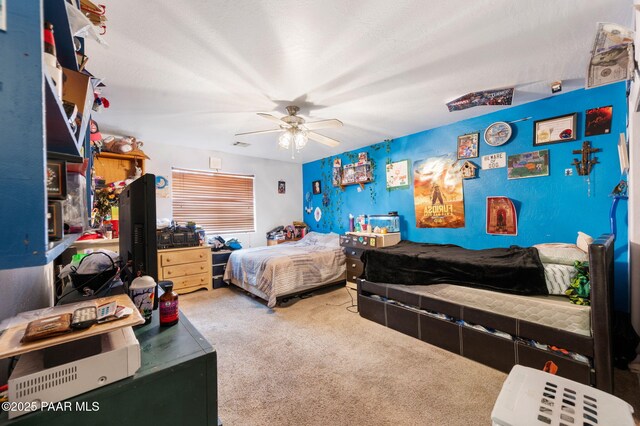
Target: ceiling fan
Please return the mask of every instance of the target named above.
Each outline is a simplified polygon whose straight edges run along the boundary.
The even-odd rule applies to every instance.
[[[279,146],[285,149],[291,148],[293,159],[294,150],[300,150],[306,145],[308,138],[325,145],[332,147],[338,146],[340,142],[334,139],[315,132],[315,130],[319,129],[340,127],[344,125],[340,120],[334,119],[330,119],[307,123],[303,118],[297,115],[299,107],[292,105],[286,107],[288,114],[280,119],[270,114],[264,113],[258,113],[258,115],[279,125],[279,128],[251,132],[237,133],[236,136],[259,134],[278,132],[282,132],[279,138]]]

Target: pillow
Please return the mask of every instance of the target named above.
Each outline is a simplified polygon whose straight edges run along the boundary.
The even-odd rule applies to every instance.
[[[579,249],[577,245],[565,243],[546,243],[544,244],[539,244],[532,246],[537,249],[541,260],[544,263],[549,263],[567,265],[574,265],[575,261],[583,262],[588,261],[588,257],[587,253]]]
[[[576,271],[576,275],[572,281],[570,286],[564,293],[569,296],[570,302],[575,304],[590,306],[590,278],[589,274],[588,263],[576,261],[574,265]]]
[[[587,253],[588,253],[588,247],[594,240],[592,237],[584,233],[578,231],[578,235],[576,244],[578,248]]]

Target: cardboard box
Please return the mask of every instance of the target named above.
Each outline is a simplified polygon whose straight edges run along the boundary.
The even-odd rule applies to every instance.
[[[89,122],[94,99],[93,88],[91,82],[91,76],[83,73],[63,68],[63,100],[75,104],[77,107],[79,115],[81,114],[82,120],[78,128],[77,136],[81,137],[86,134],[87,128]]]

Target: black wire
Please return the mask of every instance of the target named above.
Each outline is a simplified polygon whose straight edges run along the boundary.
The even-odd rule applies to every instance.
[[[95,291],[90,295],[83,295],[83,297],[87,297],[92,296],[98,294],[105,289],[106,286],[109,285],[107,292],[110,291],[115,281],[116,277],[118,277],[120,272],[120,268],[117,268],[114,275]],[[61,300],[62,300],[68,296],[77,292],[80,293],[81,288],[86,288],[91,281],[99,277],[100,274],[107,271],[108,269],[97,274],[86,282],[79,288],[75,288],[71,282],[71,286],[73,289],[60,297],[55,304],[56,305],[60,304]]]
[[[345,288],[347,291],[351,299],[351,305],[346,307],[346,310],[352,313],[359,313],[358,309],[357,304],[354,303],[354,301],[353,297],[351,293],[351,289],[349,287],[345,286]],[[349,308],[353,308],[355,307],[356,308],[355,311]]]

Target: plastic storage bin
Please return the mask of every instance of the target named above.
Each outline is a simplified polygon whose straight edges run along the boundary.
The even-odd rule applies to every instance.
[[[600,426],[604,425],[627,426],[634,426],[633,409],[628,403],[612,395],[591,387],[541,371],[519,365],[515,365],[511,371],[504,384],[492,411],[491,417],[493,426],[542,426],[547,425],[558,426],[562,425],[569,426]]]

